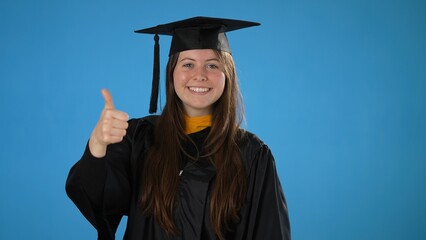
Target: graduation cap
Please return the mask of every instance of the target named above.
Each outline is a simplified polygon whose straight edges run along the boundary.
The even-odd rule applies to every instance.
[[[246,21],[220,18],[200,17],[195,17],[179,21],[173,22],[135,31],[136,33],[155,34],[154,38],[155,42],[154,49],[154,63],[152,88],[149,113],[155,113],[157,109],[159,77],[159,35],[168,35],[172,36],[172,40],[170,49],[169,56],[182,51],[194,49],[211,49],[229,52],[231,52],[225,32],[228,32],[248,27],[261,25],[259,23]]]

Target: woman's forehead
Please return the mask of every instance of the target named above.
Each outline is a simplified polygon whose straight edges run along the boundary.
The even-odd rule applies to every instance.
[[[200,60],[218,60],[218,57],[217,52],[211,49],[191,49],[193,50],[188,50],[180,52],[179,55],[179,60],[185,59],[189,59],[197,61]]]

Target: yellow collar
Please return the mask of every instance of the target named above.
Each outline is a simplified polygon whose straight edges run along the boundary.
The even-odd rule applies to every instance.
[[[196,117],[190,117],[186,115],[185,116],[185,133],[188,134],[198,132],[212,125],[212,115],[208,115]]]

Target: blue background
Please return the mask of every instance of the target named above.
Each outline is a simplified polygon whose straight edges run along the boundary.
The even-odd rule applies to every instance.
[[[360,0],[342,1],[332,0],[192,1],[107,1],[1,0],[0,5],[0,133],[0,239],[96,239],[96,233],[65,194],[64,185],[69,168],[79,159],[103,106],[100,89],[106,87],[112,92],[116,107],[129,113],[132,118],[147,115],[152,67],[153,36],[133,34],[133,30],[199,15],[243,19],[261,22],[262,26],[228,34],[236,63],[246,108],[246,128],[256,133],[272,148],[289,206],[293,239],[339,240],[366,239],[426,239],[426,2],[411,0]],[[163,73],[170,38],[161,37]],[[124,227],[116,234],[120,240]]]

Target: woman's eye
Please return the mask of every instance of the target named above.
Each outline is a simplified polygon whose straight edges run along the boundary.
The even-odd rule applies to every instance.
[[[216,65],[214,64],[210,64],[206,66],[210,69],[216,69],[220,68]]]
[[[183,67],[186,68],[192,68],[193,66],[193,64],[189,63],[183,64]]]

